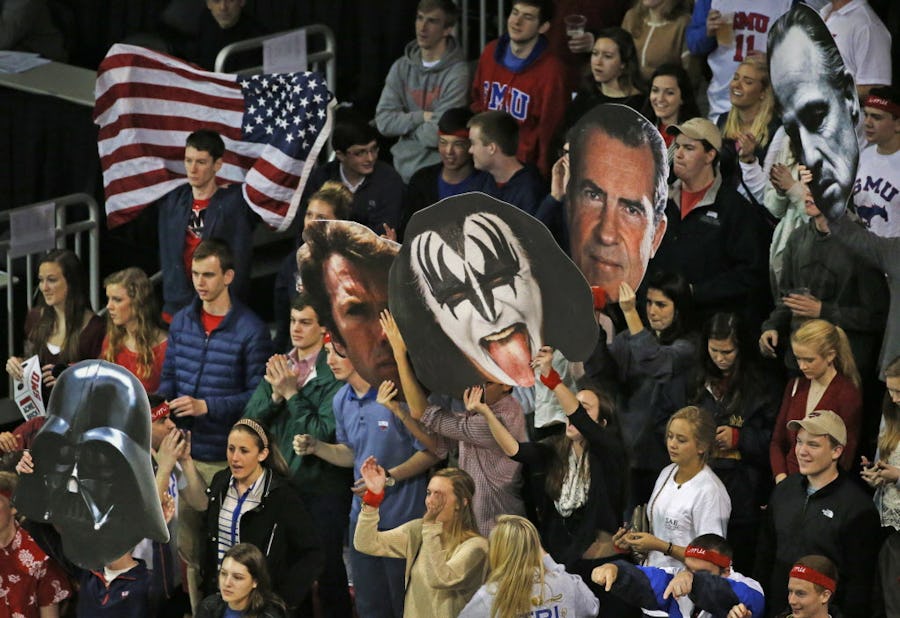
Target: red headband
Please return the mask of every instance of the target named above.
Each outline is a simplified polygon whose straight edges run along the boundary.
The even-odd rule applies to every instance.
[[[834,593],[836,588],[836,582],[832,579],[824,574],[809,567],[799,564],[795,564],[790,571],[790,577],[807,581],[820,586]]]
[[[689,544],[685,551],[685,558],[691,557],[710,562],[723,569],[729,568],[731,564],[731,559],[723,554],[713,550],[702,548]]]
[[[460,130],[449,132],[439,131],[439,136],[452,136],[461,138],[465,139],[469,139],[468,129],[458,129]]]
[[[896,118],[900,118],[900,105],[883,97],[876,96],[869,94],[864,101],[864,106],[873,108],[885,111],[891,114]]]
[[[152,422],[156,422],[166,417],[170,414],[170,410],[169,406],[167,402],[164,402],[159,405],[151,409],[151,418]]]

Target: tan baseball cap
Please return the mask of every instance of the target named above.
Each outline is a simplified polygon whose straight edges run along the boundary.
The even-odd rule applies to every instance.
[[[788,429],[798,431],[802,428],[811,434],[816,435],[828,435],[835,439],[840,445],[846,445],[847,441],[847,434],[845,424],[842,418],[834,412],[829,410],[814,410],[806,415],[803,420],[792,420],[787,423]]]
[[[671,135],[683,134],[691,139],[700,140],[704,140],[710,144],[719,153],[722,147],[722,138],[719,130],[712,122],[705,118],[697,117],[688,120],[678,125],[671,125],[665,130]]]

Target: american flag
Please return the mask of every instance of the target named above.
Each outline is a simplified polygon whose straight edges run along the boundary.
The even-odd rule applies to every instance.
[[[223,138],[227,149],[216,180],[221,184],[242,183],[246,203],[268,224],[280,230],[288,228],[297,210],[304,185],[331,130],[333,98],[322,75],[312,72],[241,76],[207,72],[174,57],[132,45],[117,44],[112,47],[99,67],[95,90],[94,120],[99,126],[98,146],[103,171],[108,227],[115,227],[135,217],[139,211],[187,180],[183,163],[185,140],[190,133],[203,127],[217,131]]]

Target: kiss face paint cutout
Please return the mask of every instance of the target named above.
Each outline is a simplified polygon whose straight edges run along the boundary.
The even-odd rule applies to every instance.
[[[542,305],[541,292],[531,270],[530,262],[513,230],[499,217],[489,213],[475,213],[465,218],[460,232],[445,237],[434,231],[423,232],[412,240],[410,262],[419,290],[434,318],[445,333],[459,348],[491,381],[528,386],[534,385],[534,372],[529,363],[541,344]]]

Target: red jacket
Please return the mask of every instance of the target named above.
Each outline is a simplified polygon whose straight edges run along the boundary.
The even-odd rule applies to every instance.
[[[784,473],[789,475],[800,472],[794,448],[796,443],[796,431],[788,430],[787,423],[792,420],[802,420],[805,416],[810,380],[802,377],[790,380],[786,385],[781,407],[773,429],[772,441],[770,447],[770,460],[773,476]],[[852,469],[860,431],[862,399],[860,390],[843,374],[838,372],[823,394],[815,409],[833,411],[843,419],[847,430],[847,442],[839,463],[842,469],[848,471]]]
[[[548,51],[546,39],[541,36],[519,72],[513,72],[501,64],[509,45],[508,34],[486,45],[479,61],[472,86],[472,110],[476,113],[488,110],[505,110],[519,121],[520,128],[517,158],[522,162],[536,165],[544,177],[548,177],[555,157],[550,151],[552,139],[561,125],[569,99],[564,83],[564,69],[558,60]]]

